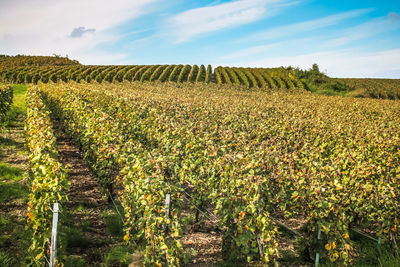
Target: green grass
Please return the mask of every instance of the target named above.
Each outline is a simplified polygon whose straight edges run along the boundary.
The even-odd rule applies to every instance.
[[[109,253],[105,256],[104,263],[105,261],[105,266],[118,266],[122,267],[125,266],[127,267],[134,259],[134,258],[132,254],[132,249],[126,246],[119,246],[112,248]]]
[[[105,213],[103,216],[106,225],[107,231],[111,236],[118,237],[122,238],[124,234],[123,227],[123,223],[121,218],[119,214],[115,213],[109,214],[111,213]]]
[[[17,142],[14,140],[7,138],[1,137],[0,135],[0,145],[1,147],[8,146],[13,146],[18,147],[16,146],[21,146],[21,143]],[[23,144],[22,145],[23,147]]]
[[[23,126],[26,109],[25,101],[26,85],[14,85],[14,96],[13,103],[5,118],[0,124],[0,203],[6,203],[11,201],[15,201],[19,203],[26,203],[29,191],[27,187],[22,181],[25,177],[25,173],[23,169],[18,167],[14,167],[4,162],[7,157],[12,156],[7,153],[15,153],[20,156],[25,153],[24,148],[24,144],[9,138],[4,137],[7,132],[14,128]],[[0,214],[0,266],[25,266],[25,259],[29,245],[30,239],[30,235],[25,228],[25,219],[8,213]]]
[[[0,181],[7,180],[11,180],[18,181],[22,179],[23,179],[23,175],[24,173],[22,169],[14,167],[11,167],[4,163],[0,163]]]
[[[10,109],[7,113],[7,115],[4,121],[1,126],[2,128],[13,127],[21,123],[20,116],[24,116],[26,112],[26,108],[25,97],[27,88],[26,85],[13,85],[14,91],[14,92],[13,104]]]
[[[24,171],[20,168],[13,167],[6,163],[0,161],[0,202],[9,201],[13,199],[20,198],[26,200],[28,193],[28,188],[19,182],[24,178]],[[26,108],[25,101],[26,85],[14,85],[14,95],[13,104],[7,114],[5,121],[3,122],[1,132],[3,133],[14,126],[23,124],[23,118],[25,115]],[[0,159],[7,157],[4,151],[18,148],[18,154],[24,153],[24,144],[8,138],[0,137]]]
[[[84,258],[82,256],[76,255],[69,255],[64,261],[64,267],[84,267],[89,266],[86,262]]]
[[[76,227],[63,227],[63,229],[60,229],[60,235],[64,235],[64,240],[66,244],[65,246],[68,250],[73,251],[74,251],[78,248],[87,248],[89,245],[89,240],[86,239],[84,235],[83,229]]]
[[[0,251],[0,266],[5,267],[9,267],[18,266],[17,260],[16,259],[9,256],[6,252],[2,251]]]
[[[396,267],[400,266],[400,258],[396,258],[391,252],[389,245],[384,243],[379,248],[377,242],[367,239],[356,233],[352,236],[352,240],[356,241],[359,246],[360,256],[356,261],[354,266],[360,267],[367,266],[377,266],[392,267]]]

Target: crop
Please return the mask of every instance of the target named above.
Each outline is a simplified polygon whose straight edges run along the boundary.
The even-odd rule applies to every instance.
[[[389,99],[400,99],[400,88],[398,79],[364,79],[349,78],[345,79],[337,79],[338,81],[343,83],[352,89],[354,91],[350,93],[356,97],[367,97]]]
[[[40,81],[44,83],[61,81],[66,82],[71,80],[79,82],[84,81],[89,82],[96,81],[100,83],[104,81],[111,82],[136,81],[183,82],[201,82],[223,84],[234,84],[246,88],[280,89],[285,91],[298,90],[306,90],[320,94],[378,98],[395,100],[400,98],[399,79],[342,79],[330,78],[320,71],[316,64],[309,70],[295,69],[291,67],[269,68],[258,68],[218,67],[213,71],[211,65],[206,66],[188,65],[149,65],[115,66],[85,66],[78,64],[59,64],[61,60],[54,60],[59,65],[55,65],[50,60],[48,64],[36,65],[25,64],[23,59],[20,64],[0,64],[0,82],[11,83],[31,83],[36,84]],[[39,62],[45,59],[38,57]]]
[[[41,98],[39,91],[33,87],[29,87],[27,94],[27,114],[25,130],[26,132],[27,145],[29,152],[29,183],[31,190],[29,195],[27,215],[27,222],[30,229],[32,229],[32,242],[29,251],[31,255],[32,263],[37,266],[42,266],[45,262],[44,258],[50,259],[48,253],[50,244],[52,215],[51,208],[56,201],[61,204],[67,199],[66,195],[66,191],[69,187],[69,183],[67,177],[67,172],[65,168],[59,161],[56,140],[54,135],[49,111]]]
[[[397,252],[396,241],[399,237],[400,139],[399,103],[392,101],[331,97],[312,95],[302,90],[292,94],[279,91],[241,91],[227,85],[183,85],[176,87],[172,84],[125,83],[116,85],[79,84],[70,83],[40,87],[50,105],[61,120],[68,133],[80,143],[92,168],[98,175],[105,191],[115,194],[114,188],[121,186],[121,196],[126,216],[126,240],[141,247],[148,263],[168,263],[179,266],[183,253],[179,242],[181,224],[182,194],[189,193],[198,207],[212,206],[223,230],[225,255],[232,254],[250,263],[275,261],[277,257],[276,228],[270,215],[286,218],[306,217],[308,231],[304,232],[305,243],[312,255],[320,248],[315,246],[316,229],[320,227],[324,245],[320,253],[339,265],[349,265],[358,253],[348,235],[351,227],[371,229]],[[164,198],[168,192],[173,199],[170,216],[165,216]]]
[[[192,67],[188,76],[187,81],[191,82],[195,82],[196,78],[198,74],[199,68],[197,65],[193,65],[193,67]]]
[[[0,119],[1,119],[5,116],[7,112],[10,108],[12,104],[13,98],[13,89],[11,86],[5,85],[0,85]]]

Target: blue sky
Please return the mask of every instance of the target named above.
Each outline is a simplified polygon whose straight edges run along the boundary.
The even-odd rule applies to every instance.
[[[273,67],[290,65],[295,67],[308,68],[314,63],[319,64],[321,69],[331,76],[342,77],[379,77],[400,78],[400,1],[373,1],[259,0],[243,0],[229,1],[137,0],[133,1],[117,0],[63,0],[59,1],[45,0],[2,0],[0,4],[0,54],[67,55],[85,64],[211,64],[215,67],[220,66]]]

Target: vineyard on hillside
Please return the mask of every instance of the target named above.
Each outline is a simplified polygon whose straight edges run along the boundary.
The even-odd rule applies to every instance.
[[[351,78],[343,79],[337,79],[342,82],[352,89],[353,91],[351,94],[356,97],[366,97],[388,99],[400,99],[400,79],[361,79]]]
[[[309,71],[291,67],[269,68],[246,68],[217,66],[213,71],[212,65],[196,65],[110,65],[106,66],[98,65],[81,65],[77,61],[61,57],[51,57],[17,56],[13,57],[0,55],[0,82],[6,83],[33,84],[41,83],[74,81],[80,83],[85,82],[110,83],[127,81],[132,82],[136,81],[147,82],[169,82],[212,83],[234,85],[244,89],[248,88],[257,89],[306,90],[320,94],[389,99],[400,99],[400,79],[345,79],[331,78],[320,72],[316,63]]]
[[[0,71],[0,81],[4,82],[25,83],[31,83],[36,84],[40,82],[44,83],[61,81],[65,82],[69,81],[84,82],[96,82],[100,83],[105,82],[139,81],[180,82],[187,82],[196,83],[200,82],[224,84],[233,84],[247,88],[288,89],[304,89],[304,84],[295,77],[294,73],[283,68],[269,69],[264,69],[217,67],[213,74],[211,65],[206,67],[203,65],[142,65],[120,66],[94,66],[72,65],[66,65],[64,66],[52,66],[5,68]]]
[[[57,255],[58,263],[74,267],[79,262],[119,266],[120,248],[128,255],[124,264],[129,265],[132,254],[137,254],[139,266],[187,266],[197,263],[232,263],[251,266],[281,264],[292,257],[303,263],[319,262],[341,266],[356,265],[367,257],[360,236],[372,240],[380,253],[372,257],[372,265],[393,263],[396,267],[400,261],[398,241],[400,237],[400,104],[400,79],[347,79],[331,78],[320,71],[316,63],[308,71],[290,67],[270,68],[213,67],[209,65],[83,65],[66,57],[0,56],[0,91],[0,119],[1,133],[9,133],[0,137],[0,160],[5,155],[23,153],[23,144],[29,155],[20,161],[27,180],[18,181],[26,187],[26,198],[17,201],[25,211],[16,210],[23,222],[25,241],[16,243],[27,244],[24,263],[34,266],[46,265],[50,257],[50,243],[52,239],[52,203],[60,204],[60,228]],[[11,240],[12,226],[6,218],[11,207],[18,207],[11,198],[0,203],[0,228]],[[2,238],[0,244],[0,266],[5,264],[3,249],[12,241]],[[15,125],[20,125],[20,138],[25,138],[26,144],[16,142]],[[6,192],[10,178],[2,178],[0,189]],[[117,216],[112,223],[105,222],[108,215]],[[5,251],[13,256],[16,247]],[[11,162],[15,161],[14,155],[9,156]],[[9,170],[0,162],[2,170]]]
[[[38,67],[41,66],[53,66],[72,65],[76,65],[80,63],[75,60],[68,59],[67,57],[55,56],[34,56],[18,55],[16,56],[0,55],[0,69],[7,68],[12,68],[34,66]]]
[[[351,265],[360,253],[352,240],[351,228],[362,229],[380,238],[391,247],[394,254],[398,253],[397,241],[400,237],[400,119],[400,103],[388,100],[359,99],[311,95],[304,90],[286,93],[280,90],[262,91],[239,91],[231,85],[185,83],[179,86],[172,83],[154,84],[142,82],[109,84],[111,83],[43,83],[31,88],[28,97],[28,110],[41,110],[40,114],[28,113],[29,140],[33,142],[36,134],[44,133],[53,142],[48,112],[61,123],[62,127],[80,146],[89,165],[98,178],[104,195],[120,198],[124,211],[125,240],[142,252],[145,264],[178,266],[184,264],[186,252],[182,242],[188,222],[185,218],[189,211],[194,217],[198,210],[208,211],[215,216],[222,235],[222,250],[226,258],[232,257],[253,264],[279,261],[279,237],[275,217],[284,222],[298,218],[304,218],[303,226],[300,230],[306,255],[312,258],[316,252],[339,265]],[[47,199],[58,198],[64,201],[65,175],[54,152],[43,165],[59,178],[58,186],[45,189],[47,197],[38,202],[30,200],[31,222],[35,225],[44,219],[40,207]],[[153,73],[171,72],[177,80],[196,77],[192,68],[177,65],[172,67],[153,66]],[[216,69],[217,77],[242,83],[247,69]],[[277,81],[278,74],[252,70],[252,77],[246,81],[253,84],[262,77]],[[151,77],[148,66],[113,68],[115,75],[123,69]],[[40,259],[43,238],[48,228],[35,228],[38,232],[36,254]],[[44,184],[33,184],[35,194],[41,194],[38,188],[46,188],[39,165],[39,171],[33,171],[34,178]],[[39,139],[31,147],[40,151],[43,140]],[[165,200],[168,194],[172,204],[167,212]],[[319,228],[321,241],[315,240]],[[208,75],[204,67],[201,76]],[[43,123],[33,123],[40,119]]]

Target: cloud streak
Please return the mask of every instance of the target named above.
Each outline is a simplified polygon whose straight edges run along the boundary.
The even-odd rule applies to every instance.
[[[373,52],[362,52],[355,50],[349,50],[329,51],[286,57],[272,57],[254,61],[238,63],[239,65],[252,67],[256,66],[263,67],[269,67],[290,66],[305,68],[309,68],[314,63],[319,64],[321,70],[327,71],[328,75],[336,77],[356,77],[363,78],[365,77],[386,78],[400,77],[400,67],[398,63],[400,60],[400,49],[396,49],[392,50],[389,50]]]
[[[335,37],[327,37],[311,35],[304,38],[292,39],[295,34],[300,32],[303,37],[305,31],[309,31],[313,29],[318,29],[339,23],[344,20],[370,12],[372,9],[362,9],[338,14],[318,19],[276,28],[266,31],[262,34],[258,33],[249,38],[251,41],[264,39],[265,42],[269,39],[278,39],[287,35],[292,38],[285,38],[283,41],[273,42],[263,45],[254,46],[242,49],[219,58],[223,60],[248,57],[263,54],[273,49],[278,49],[291,51],[300,46],[305,47],[306,44],[311,45],[318,50],[326,50],[345,45],[351,42],[374,36],[384,32],[388,32],[400,29],[400,15],[394,12],[389,13],[388,16],[376,18],[371,20],[349,28],[341,30],[335,33]]]
[[[286,40],[277,42],[273,42],[263,45],[253,46],[236,51],[232,53],[227,54],[223,56],[219,57],[219,59],[224,60],[232,60],[245,57],[247,58],[257,56],[257,57],[267,54],[265,53],[270,53],[284,51],[293,51],[298,48],[304,48],[305,46],[309,46],[315,43],[315,39],[307,37],[308,38],[300,38],[293,40]]]
[[[324,28],[335,25],[345,20],[360,16],[368,13],[374,10],[372,9],[359,9],[351,11],[339,13],[334,15],[328,16],[321,18],[298,23],[284,26],[282,26],[271,29],[253,34],[247,37],[245,41],[258,41],[273,40],[284,37],[288,36],[292,36],[301,33]]]
[[[334,38],[328,41],[325,45],[327,47],[333,47],[342,46],[351,42],[374,36],[382,33],[387,32],[394,31],[400,29],[400,15],[394,12],[392,12],[387,15],[388,16],[376,18],[369,21],[361,24],[354,27],[348,28],[341,32],[340,37]]]
[[[266,16],[266,13],[276,5],[285,1],[281,0],[238,0],[232,2],[211,6],[192,9],[176,15],[169,19],[168,24],[171,25],[171,30],[176,39],[176,43],[179,43],[187,41],[204,34],[238,26],[254,22]]]

